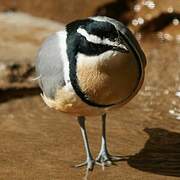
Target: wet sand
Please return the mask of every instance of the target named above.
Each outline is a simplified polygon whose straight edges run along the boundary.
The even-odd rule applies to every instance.
[[[82,142],[82,138],[77,123],[74,118],[61,113],[50,110],[44,105],[39,97],[31,97],[12,101],[11,106],[7,103],[2,104],[0,108],[1,113],[0,118],[1,122],[0,127],[0,142],[1,146],[0,157],[0,169],[1,179],[40,179],[44,180],[53,179],[66,179],[71,180],[82,179],[85,173],[85,168],[75,169],[72,166],[84,160],[85,156]],[[105,168],[105,171],[96,166],[89,179],[137,179],[180,179],[180,129],[179,122],[170,117],[166,116],[163,112],[156,110],[149,112],[142,111],[142,105],[134,101],[120,110],[108,116],[108,142],[111,154],[118,154],[130,156],[127,161],[118,162],[116,166]],[[98,116],[93,118],[88,118],[87,125],[93,156],[97,155],[100,145],[100,122]]]
[[[137,96],[127,105],[120,109],[108,115],[108,143],[111,154],[119,154],[129,156],[128,160],[118,162],[116,166],[107,167],[103,172],[101,167],[96,166],[93,172],[89,174],[89,179],[98,180],[125,180],[129,179],[136,180],[171,180],[180,179],[180,120],[179,122],[180,114],[179,94],[180,88],[180,74],[179,70],[180,60],[180,49],[177,43],[171,42],[164,43],[158,42],[152,38],[149,42],[144,41],[142,45],[145,50],[148,61],[144,86]],[[75,169],[72,166],[85,160],[85,155],[80,131],[77,123],[74,117],[49,109],[42,101],[39,96],[31,96],[18,99],[4,101],[0,106],[0,179],[5,180],[35,179],[42,180],[78,180],[83,179],[85,172],[84,168]],[[100,147],[101,122],[99,117],[90,117],[87,122],[87,128],[91,147],[94,157],[98,154]]]

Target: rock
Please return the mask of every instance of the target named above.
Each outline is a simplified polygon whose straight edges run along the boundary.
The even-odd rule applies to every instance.
[[[29,63],[33,58],[34,60],[35,53],[42,42],[49,34],[59,30],[63,29],[63,25],[49,20],[47,20],[40,18],[35,17],[22,13],[3,13],[1,14],[0,15],[0,35],[1,33],[0,42],[0,60],[4,62],[20,62],[26,58]]]
[[[47,1],[41,0],[14,0],[16,1],[10,0],[1,0],[1,3],[0,10],[5,11],[21,11],[29,13],[35,16],[43,17],[66,23],[76,19],[83,18],[90,16],[94,13],[95,9],[104,4],[105,3],[113,1],[111,0],[100,0],[96,1],[86,0],[75,0],[68,2],[70,1],[64,0],[45,0]]]
[[[0,35],[1,33],[0,40],[0,89],[6,89],[14,87],[18,88],[25,87],[33,87],[37,85],[32,81],[33,75],[33,66],[36,54],[39,47],[43,40],[52,33],[60,30],[64,28],[65,25],[41,18],[34,17],[23,13],[0,13]]]

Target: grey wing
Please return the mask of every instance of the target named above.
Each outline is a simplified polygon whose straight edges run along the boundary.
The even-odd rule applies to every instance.
[[[57,88],[60,88],[64,86],[65,85],[63,67],[63,61],[61,56],[61,52],[59,39],[58,35],[54,34],[53,34],[45,41],[38,53],[35,66],[37,77],[38,77],[39,85],[45,95],[50,98],[54,98]]]

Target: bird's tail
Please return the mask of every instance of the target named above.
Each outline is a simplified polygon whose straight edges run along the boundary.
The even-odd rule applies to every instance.
[[[40,94],[42,98],[46,105],[50,107],[50,108],[54,108],[56,103],[54,102],[56,101],[49,99],[51,98],[46,97],[44,93],[42,93]]]

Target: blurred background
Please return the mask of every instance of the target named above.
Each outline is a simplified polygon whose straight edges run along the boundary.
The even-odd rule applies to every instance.
[[[102,15],[112,17],[126,24],[134,34],[145,52],[147,58],[147,62],[145,82],[143,87],[133,101],[118,111],[110,115],[109,125],[108,129],[110,145],[112,152],[127,155],[131,155],[129,160],[123,163],[118,167],[108,168],[108,172],[102,173],[100,168],[92,174],[92,179],[124,179],[166,179],[180,179],[180,0],[174,0],[75,0],[71,1],[63,0],[0,0],[0,138],[0,179],[79,179],[83,176],[83,171],[77,171],[70,167],[74,163],[84,158],[79,130],[76,126],[71,117],[49,109],[45,106],[39,96],[40,91],[36,83],[32,79],[34,76],[34,62],[37,51],[44,39],[54,32],[64,29],[65,24],[77,19],[85,18],[89,16]],[[99,118],[94,116],[88,125],[92,145],[94,153],[98,152],[100,140],[100,122],[96,120]]]

